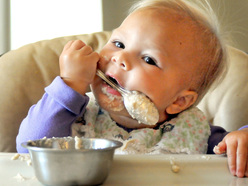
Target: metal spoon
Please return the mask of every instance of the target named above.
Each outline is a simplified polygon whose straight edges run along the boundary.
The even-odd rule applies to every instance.
[[[157,109],[152,101],[143,94],[137,91],[128,91],[116,84],[104,74],[101,70],[97,69],[96,74],[113,88],[117,90],[122,96],[124,100],[124,104],[128,113],[133,117],[131,118],[137,119],[139,123],[141,123],[149,125],[153,125],[157,123],[159,119],[159,114]]]

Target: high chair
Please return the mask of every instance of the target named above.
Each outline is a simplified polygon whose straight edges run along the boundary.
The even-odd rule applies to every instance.
[[[45,40],[26,45],[18,49],[8,52],[0,57],[0,85],[1,89],[0,94],[0,152],[16,152],[16,138],[20,124],[25,117],[31,105],[35,104],[41,97],[44,92],[44,88],[50,84],[55,77],[59,75],[59,56],[65,44],[71,40],[79,39],[90,45],[93,49],[99,52],[110,36],[112,32],[101,32],[96,33],[72,36],[68,36],[57,38],[50,40]],[[244,125],[248,124],[248,55],[245,53],[233,47],[229,47],[228,50],[230,53],[230,61],[228,73],[222,82],[214,90],[210,90],[199,104],[199,108],[205,113],[209,121],[213,125],[219,125],[229,131],[235,130]]]

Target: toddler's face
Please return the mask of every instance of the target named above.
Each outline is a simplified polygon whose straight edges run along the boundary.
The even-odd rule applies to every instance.
[[[159,122],[166,120],[168,116],[168,112],[167,108],[176,101],[183,92],[189,89],[189,78],[194,69],[194,65],[191,61],[192,55],[190,50],[192,50],[191,31],[185,30],[182,24],[177,24],[177,18],[172,14],[165,12],[161,14],[153,10],[139,10],[128,16],[120,26],[113,33],[110,39],[100,53],[101,59],[99,63],[99,68],[108,76],[116,80],[117,83],[128,90],[135,90],[143,93],[152,100],[158,109],[160,116]],[[121,99],[113,99],[109,98],[113,96],[117,97],[121,95],[118,92],[106,85],[100,78],[96,77],[92,86],[93,91],[101,107],[108,111],[112,117],[131,118],[124,107]]]

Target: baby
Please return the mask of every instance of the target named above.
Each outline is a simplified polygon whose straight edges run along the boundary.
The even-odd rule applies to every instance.
[[[41,100],[35,105],[31,107],[27,117],[22,122],[17,139],[17,152],[28,152],[19,145],[25,141],[39,139],[45,137],[53,137],[76,136],[107,138],[123,141],[124,145],[120,152],[125,153],[186,153],[190,154],[203,153],[213,153],[213,147],[221,142],[217,148],[219,153],[227,152],[229,167],[232,174],[239,177],[248,176],[247,163],[248,132],[247,128],[227,134],[225,130],[218,127],[210,127],[203,113],[195,107],[213,82],[221,76],[225,70],[226,49],[212,20],[197,7],[181,0],[149,0],[136,3],[129,15],[118,28],[114,30],[111,37],[99,54],[93,51],[91,47],[80,41],[71,41],[66,44],[60,58],[60,77],[56,77],[52,84],[47,87]],[[155,105],[159,114],[159,121],[153,125],[148,125],[140,123],[131,117],[125,108],[122,97],[119,92],[112,88],[96,75],[96,68],[102,70],[111,79],[125,89],[138,91],[146,95]],[[90,84],[93,93],[85,95]]]

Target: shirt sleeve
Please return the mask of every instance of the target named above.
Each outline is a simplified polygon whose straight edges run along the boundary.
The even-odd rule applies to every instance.
[[[40,139],[44,137],[50,138],[53,137],[65,137],[71,135],[71,126],[78,116],[82,115],[84,113],[89,100],[88,96],[83,96],[65,84],[63,80],[59,77],[56,77],[52,83],[47,87],[45,88],[45,92],[42,98],[38,102],[37,104],[32,106],[29,111],[27,116],[22,122],[19,129],[19,132],[16,139],[17,147],[17,151],[20,153],[28,152],[28,150],[22,147],[21,143],[29,140],[33,140]]]
[[[242,127],[237,130],[241,130],[247,128],[248,128],[248,125],[246,125]]]
[[[228,133],[225,129],[219,126],[214,126],[210,125],[211,134],[208,140],[208,147],[207,154],[214,154],[213,149],[216,145],[219,145],[217,144],[223,140],[223,139]]]

